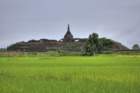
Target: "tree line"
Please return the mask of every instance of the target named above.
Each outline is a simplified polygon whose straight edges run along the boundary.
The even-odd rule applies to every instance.
[[[86,55],[91,56],[96,54],[101,53],[106,50],[110,50],[112,46],[113,42],[111,39],[103,38],[99,38],[99,35],[97,33],[94,33],[90,34],[84,48],[84,52],[83,55]],[[140,50],[140,46],[138,44],[134,44],[132,48],[132,50]]]

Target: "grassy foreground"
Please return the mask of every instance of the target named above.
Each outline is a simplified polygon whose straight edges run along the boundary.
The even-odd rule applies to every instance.
[[[102,55],[94,57],[70,56],[61,57],[41,56],[33,56],[13,57],[0,57],[0,93],[140,93],[140,57],[139,55],[135,56],[127,55]]]

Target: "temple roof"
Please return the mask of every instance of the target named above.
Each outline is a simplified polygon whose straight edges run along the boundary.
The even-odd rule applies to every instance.
[[[72,33],[70,31],[70,25],[68,23],[68,26],[66,34],[65,33],[63,41],[65,42],[69,42],[74,41]]]
[[[68,26],[66,34],[65,33],[64,38],[73,38],[73,36],[71,32],[70,31],[70,25],[68,23]]]

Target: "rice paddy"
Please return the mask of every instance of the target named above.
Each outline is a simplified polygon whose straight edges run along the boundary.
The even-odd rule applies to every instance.
[[[101,55],[93,57],[73,56],[24,56],[4,57],[0,57],[0,93],[140,93],[140,56],[138,55]]]

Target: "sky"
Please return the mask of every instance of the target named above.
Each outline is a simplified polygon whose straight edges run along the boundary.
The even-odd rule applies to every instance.
[[[87,38],[90,34],[94,32],[99,34],[100,37],[106,37],[120,42],[130,48],[131,48],[133,44],[137,43],[140,44],[140,0],[0,0],[0,47],[5,47],[16,42],[23,41],[27,41],[33,39],[37,40],[40,39],[44,38],[49,39],[58,39],[56,40],[62,39],[67,30],[67,24],[70,24],[71,31],[76,38]]]

